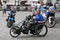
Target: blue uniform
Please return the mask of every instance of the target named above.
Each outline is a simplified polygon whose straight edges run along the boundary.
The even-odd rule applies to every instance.
[[[45,11],[45,7],[47,6],[44,5],[40,7],[41,12]]]
[[[44,19],[42,15],[40,14],[35,16],[35,21],[43,21]]]
[[[46,11],[45,13],[46,15],[50,14],[50,12]]]

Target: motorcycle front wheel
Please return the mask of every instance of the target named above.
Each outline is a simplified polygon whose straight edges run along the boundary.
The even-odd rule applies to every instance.
[[[56,20],[54,18],[51,22],[50,24],[48,19],[46,23],[46,24],[48,28],[53,28],[56,24]]]
[[[40,37],[42,37],[46,36],[46,35],[48,31],[48,29],[46,25],[43,25],[43,27],[41,29],[38,25],[35,29],[36,35]]]
[[[15,38],[19,36],[21,32],[19,31],[19,27],[17,26],[13,26],[15,27],[11,27],[10,31],[10,35]]]

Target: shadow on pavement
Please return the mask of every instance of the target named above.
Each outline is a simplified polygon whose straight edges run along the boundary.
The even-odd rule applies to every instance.
[[[56,18],[56,24],[54,28],[60,28],[60,18]]]
[[[21,36],[17,37],[17,39],[22,38],[42,38],[35,35],[27,35],[29,36],[25,35],[27,36]]]

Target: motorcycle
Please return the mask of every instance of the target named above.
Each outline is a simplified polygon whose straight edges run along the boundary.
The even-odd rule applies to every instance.
[[[46,25],[44,24],[46,23],[43,23],[39,24],[34,22],[33,21],[31,16],[27,16],[29,17],[25,17],[27,18],[16,25],[13,25],[10,30],[10,35],[13,37],[18,37],[21,33],[26,34],[30,34],[28,33],[41,37],[47,36],[46,35],[48,31],[48,29]],[[29,31],[30,31],[30,32],[29,33]]]
[[[15,24],[15,17],[14,19],[15,14],[14,13],[10,13],[12,14],[9,14],[8,18],[6,19],[7,23],[7,27],[10,28],[13,24],[14,22]]]

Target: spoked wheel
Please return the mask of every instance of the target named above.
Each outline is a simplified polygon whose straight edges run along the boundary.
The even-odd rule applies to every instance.
[[[43,25],[42,30],[38,25],[35,29],[36,35],[40,37],[42,37],[46,36],[46,35],[48,31],[48,29],[46,25]]]
[[[54,19],[52,20],[51,20],[50,24],[48,19],[46,23],[47,27],[52,28],[56,25],[56,20]]]
[[[20,31],[18,29],[20,28],[17,26],[13,27],[11,27],[10,31],[10,35],[13,37],[18,37],[20,35]]]

